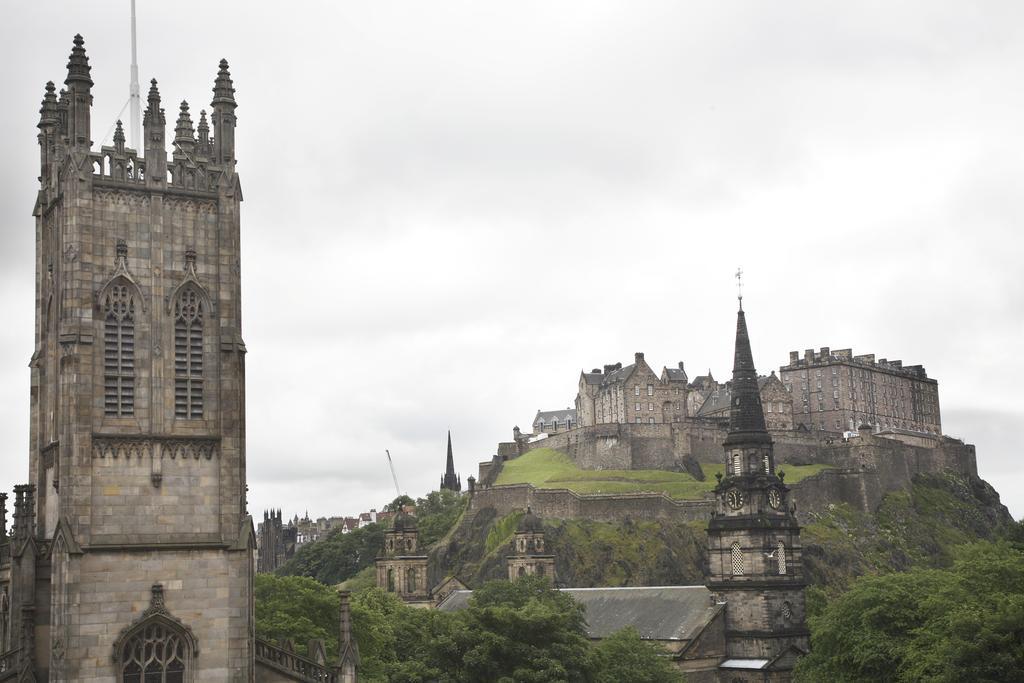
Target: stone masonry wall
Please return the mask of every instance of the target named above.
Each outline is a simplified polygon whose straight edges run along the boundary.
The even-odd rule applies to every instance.
[[[247,618],[251,596],[251,556],[245,551],[226,553],[220,550],[162,550],[133,553],[127,557],[121,553],[90,553],[72,558],[68,598],[71,604],[81,606],[69,613],[66,661],[68,679],[83,683],[106,683],[116,678],[117,667],[113,660],[113,645],[122,629],[132,624],[149,606],[151,585],[158,583],[163,585],[167,611],[194,632],[199,644],[199,654],[194,660],[196,682],[240,680],[242,673],[251,670],[250,622]]]

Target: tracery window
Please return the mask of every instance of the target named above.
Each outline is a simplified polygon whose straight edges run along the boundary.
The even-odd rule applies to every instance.
[[[787,574],[786,550],[784,542],[780,540],[777,545],[776,553],[777,567],[778,574],[783,575]]]
[[[104,414],[108,416],[132,416],[134,412],[134,396],[135,374],[134,356],[135,344],[135,301],[127,284],[115,284],[108,288],[103,300],[104,316]]]
[[[415,569],[411,568],[407,570],[406,583],[406,591],[409,593],[415,593],[417,590],[417,585],[416,574]]]
[[[180,418],[201,419],[203,414],[203,306],[199,294],[193,289],[187,288],[180,293],[175,302],[175,415]]]
[[[744,575],[744,564],[743,553],[739,543],[738,542],[734,542],[731,547],[731,555],[732,575]]]
[[[160,622],[154,622],[145,626],[123,644],[121,660],[122,664],[122,683],[184,683],[191,652],[186,639],[179,633]]]
[[[395,577],[393,568],[387,568],[387,592],[395,592]]]

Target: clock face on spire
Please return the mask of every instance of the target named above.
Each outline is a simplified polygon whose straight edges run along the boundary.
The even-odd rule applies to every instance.
[[[731,488],[726,493],[726,501],[729,506],[730,507],[735,510],[741,508],[744,502],[743,492],[736,488]]]
[[[781,502],[781,496],[779,490],[775,488],[770,488],[767,495],[769,506],[774,509],[779,509]]]

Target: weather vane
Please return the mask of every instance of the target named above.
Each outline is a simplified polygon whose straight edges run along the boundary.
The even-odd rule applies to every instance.
[[[742,268],[738,268],[736,272],[735,276],[737,280],[737,286],[739,305],[740,310],[742,310],[742,301],[743,297],[742,292],[742,275],[743,273]]]

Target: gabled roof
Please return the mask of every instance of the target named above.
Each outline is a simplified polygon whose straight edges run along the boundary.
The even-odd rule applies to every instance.
[[[676,381],[687,382],[688,378],[685,370],[678,368],[665,368],[663,372],[664,376],[670,381]]]
[[[556,419],[563,424],[567,419],[571,419],[574,424],[577,420],[577,411],[574,409],[563,409],[565,410],[547,411],[538,411],[533,423],[536,424],[542,420],[546,423],[552,422]]]
[[[636,366],[634,363],[612,371],[605,375],[602,384],[608,384],[625,381],[631,376]]]
[[[715,614],[717,606],[711,601],[712,593],[705,586],[663,586],[659,587],[585,588],[560,588],[584,606],[588,637],[595,639],[604,638],[627,626],[637,628],[642,639],[664,641],[680,641],[692,639]],[[454,591],[437,608],[444,611],[453,611],[467,608],[473,591]]]
[[[584,380],[586,384],[599,384],[603,381],[604,377],[603,373],[599,372],[582,372],[581,375]]]

